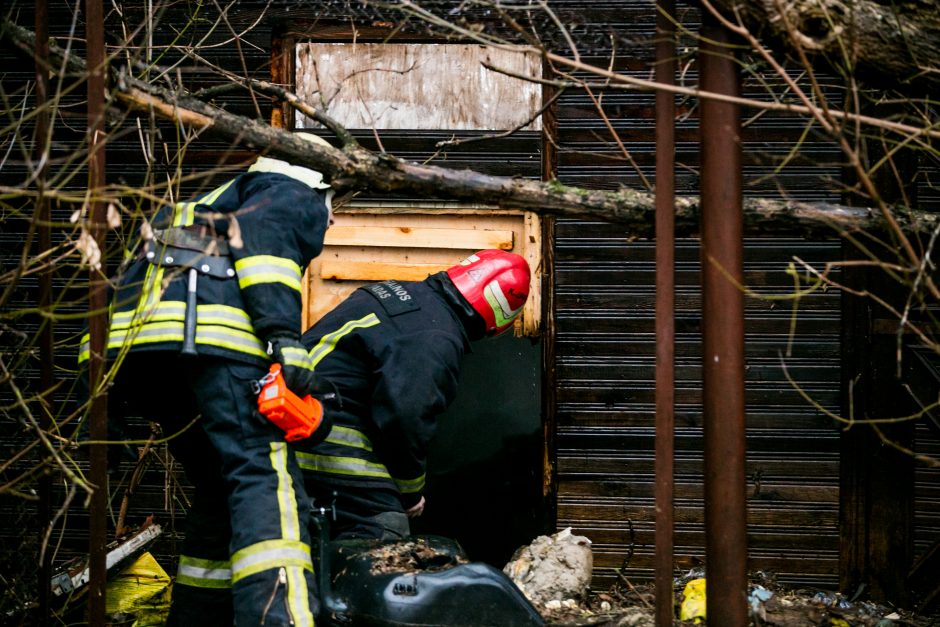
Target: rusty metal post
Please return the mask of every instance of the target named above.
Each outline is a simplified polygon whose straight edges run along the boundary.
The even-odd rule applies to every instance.
[[[95,486],[90,503],[89,544],[89,559],[90,577],[88,595],[88,617],[90,626],[105,625],[107,507],[108,503],[106,445],[102,443],[107,439],[107,397],[95,394],[103,375],[105,363],[105,344],[107,332],[107,285],[104,279],[106,218],[104,203],[98,197],[104,188],[105,181],[104,124],[105,58],[103,12],[102,2],[94,0],[85,0],[86,15],[87,65],[89,73],[87,81],[88,171],[88,186],[90,202],[90,219],[92,234],[102,252],[101,269],[91,268],[89,279],[89,307],[90,357],[88,363],[89,388],[92,392],[90,415],[90,482]]]
[[[42,253],[52,248],[50,200],[45,196],[45,186],[48,169],[49,134],[51,117],[47,108],[48,104],[48,5],[47,0],[35,0],[35,22],[36,44],[35,50],[36,120],[33,153],[35,163],[41,164],[37,179],[37,198],[34,221],[38,226],[38,251]],[[52,505],[52,477],[48,474],[42,474],[38,483],[37,531],[40,548],[37,597],[38,601],[37,624],[44,625],[49,623],[52,571],[52,552],[43,542],[47,529],[53,518]],[[43,391],[51,390],[54,383],[54,323],[51,316],[42,320],[39,338],[40,366],[40,384]],[[49,313],[53,303],[52,290],[53,267],[49,266],[39,277],[39,308]],[[51,421],[47,411],[43,411],[39,418],[39,427],[44,430],[48,429]]]
[[[725,627],[742,627],[747,624],[746,599],[746,518],[744,360],[744,326],[743,267],[740,124],[738,106],[705,98],[700,101],[701,146],[703,382],[706,556],[707,579],[706,584],[708,623]],[[705,91],[737,96],[741,90],[729,32],[707,10],[703,10],[700,57],[701,86]]]
[[[675,325],[674,315],[675,289],[674,182],[675,148],[675,101],[672,92],[658,91],[656,95],[656,168],[655,172],[656,246],[656,375],[655,472],[655,552],[656,626],[671,627],[674,621],[673,578],[674,536],[674,353]],[[674,0],[660,0],[658,4],[655,79],[661,84],[674,84],[676,66],[675,53]]]

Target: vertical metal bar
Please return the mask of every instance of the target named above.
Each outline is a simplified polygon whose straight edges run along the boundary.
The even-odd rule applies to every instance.
[[[542,258],[541,276],[542,312],[542,328],[546,331],[542,354],[543,441],[542,490],[545,526],[554,525],[557,520],[557,498],[553,498],[557,492],[557,458],[556,443],[557,421],[557,383],[555,323],[554,284],[555,252],[554,239],[555,217],[545,215],[541,220],[543,237],[541,246]],[[543,181],[555,180],[558,171],[557,146],[558,139],[557,102],[553,102],[543,113],[542,120],[541,153],[541,177]],[[549,102],[557,95],[556,87],[545,82],[542,86],[542,104]],[[543,59],[542,76],[552,76],[552,66]]]
[[[88,604],[89,625],[96,626],[105,624],[107,506],[108,502],[106,446],[102,443],[107,439],[107,397],[93,393],[99,386],[105,366],[105,340],[107,332],[107,293],[104,278],[106,217],[104,204],[98,197],[104,188],[105,178],[105,161],[103,127],[105,78],[104,69],[105,53],[104,42],[103,5],[99,0],[85,0],[86,17],[87,65],[89,73],[87,81],[88,171],[88,185],[90,204],[90,219],[92,234],[102,252],[102,268],[91,268],[89,279],[89,326],[90,338],[89,387],[92,392],[90,415],[90,481],[95,486],[90,505],[89,542],[89,560],[90,574]]]
[[[674,352],[675,326],[674,314],[675,288],[674,183],[675,148],[675,101],[672,92],[658,91],[656,95],[656,169],[655,173],[656,245],[656,369],[655,486],[656,519],[655,528],[655,550],[656,626],[671,627],[674,621],[673,577],[674,531]],[[660,0],[658,4],[655,79],[661,84],[674,84],[676,66],[675,53],[674,0]]]
[[[738,106],[707,99],[700,102],[701,150],[703,337],[703,374],[706,556],[707,578],[706,587],[708,623],[726,627],[746,626],[746,539],[744,341],[743,267],[740,125]],[[738,73],[728,31],[707,11],[703,11],[700,57],[701,84],[704,91],[737,96],[740,92]]]
[[[35,52],[36,120],[33,156],[40,169],[37,178],[37,196],[35,220],[38,225],[38,249],[40,253],[52,249],[50,204],[45,194],[45,186],[48,164],[50,117],[48,109],[48,6],[47,0],[36,0],[35,16],[36,47]],[[38,601],[38,624],[47,625],[50,617],[50,583],[52,575],[52,553],[43,543],[47,529],[52,520],[51,493],[52,477],[45,473],[39,480],[38,491],[37,530],[40,548],[37,597]],[[53,361],[54,357],[54,325],[52,317],[44,317],[39,338],[40,366],[40,384],[43,391],[51,390],[54,383]],[[42,311],[50,311],[52,304],[52,283],[53,269],[50,265],[39,277],[39,306]],[[42,411],[39,418],[39,427],[45,431],[50,427],[49,413]]]

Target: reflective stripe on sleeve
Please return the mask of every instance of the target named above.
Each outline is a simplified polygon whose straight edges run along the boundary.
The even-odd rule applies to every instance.
[[[360,431],[345,426],[334,425],[326,438],[326,442],[333,444],[350,446],[368,451],[373,451],[371,441]]]
[[[359,328],[366,328],[378,325],[380,321],[375,313],[370,313],[362,318],[347,322],[337,330],[323,336],[314,348],[310,351],[311,363],[313,368],[330,353],[334,350],[339,340],[346,335]]]
[[[248,576],[270,569],[293,566],[306,570],[313,571],[310,547],[305,543],[294,540],[266,540],[246,547],[234,553],[231,560],[232,578],[233,584]]]
[[[289,259],[266,255],[258,255],[240,259],[235,262],[235,269],[238,277],[239,287],[243,289],[255,285],[271,283],[280,283],[300,292],[302,271],[299,265]]]
[[[312,370],[310,355],[306,350],[296,347],[282,347],[281,352],[285,366],[291,366],[308,370]]]
[[[403,480],[403,479],[393,478],[400,492],[404,494],[408,494],[419,493],[423,491],[425,484],[426,475],[424,474],[414,479]]]
[[[222,589],[231,587],[232,573],[229,560],[208,560],[181,555],[179,565],[176,582],[188,586],[201,588]]]

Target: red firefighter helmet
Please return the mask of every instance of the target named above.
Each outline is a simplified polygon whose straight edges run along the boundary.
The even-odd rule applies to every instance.
[[[530,270],[524,258],[520,255],[499,250],[489,249],[475,253],[447,270],[448,275],[458,290],[473,308],[484,319],[486,327],[485,332],[486,336],[495,336],[509,328],[515,319],[521,313],[529,292]]]

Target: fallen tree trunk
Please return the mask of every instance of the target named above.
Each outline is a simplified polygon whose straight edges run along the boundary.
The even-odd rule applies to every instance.
[[[351,144],[342,149],[322,147],[302,140],[287,131],[223,110],[190,96],[119,74],[110,83],[111,102],[119,102],[125,109],[151,112],[189,128],[200,129],[240,145],[325,172],[339,193],[355,190],[405,193],[429,198],[468,201],[564,218],[595,219],[619,223],[628,235],[647,238],[653,234],[654,194],[625,187],[615,191],[591,190],[566,186],[554,181],[545,182],[411,163],[385,153],[376,153]],[[749,235],[800,235],[820,238],[839,237],[848,233],[883,232],[891,228],[879,210],[830,204],[754,198],[744,200],[745,228]],[[676,232],[681,235],[696,235],[699,229],[699,198],[690,196],[676,198]],[[940,222],[936,215],[906,210],[895,212],[894,219],[905,232],[932,231]],[[34,49],[32,32],[4,21],[3,34],[29,53]],[[66,64],[70,72],[84,72],[83,60],[70,56]],[[60,49],[50,45],[54,70],[65,56]]]
[[[838,70],[851,72],[869,87],[904,90],[911,86],[935,92],[940,86],[940,0],[918,0],[911,2],[891,2],[878,0],[715,0],[715,4],[731,14],[739,14],[748,28],[755,34],[779,45],[774,47],[791,52],[797,47],[801,48],[815,61],[821,61]]]

